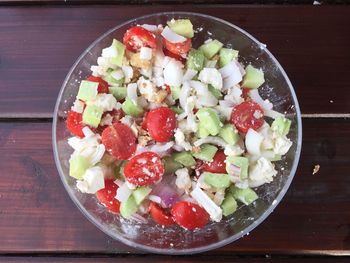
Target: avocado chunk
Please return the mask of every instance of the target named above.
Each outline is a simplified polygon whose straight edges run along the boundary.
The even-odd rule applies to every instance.
[[[217,40],[211,40],[205,43],[201,46],[200,46],[199,50],[203,52],[204,56],[208,59],[210,59],[219,52],[219,50],[223,47],[223,43]]]
[[[248,167],[249,163],[248,158],[244,157],[236,156],[228,156],[226,159],[226,170],[229,174],[230,172],[230,164],[232,164],[238,167],[240,167],[240,179],[242,180],[247,179],[248,175]]]
[[[123,217],[127,219],[131,217],[131,216],[137,212],[138,208],[137,204],[133,195],[131,195],[126,202],[121,202],[120,207],[120,213]]]
[[[83,117],[82,119],[83,123],[95,128],[97,128],[98,127],[102,117],[103,111],[104,110],[100,107],[90,104],[91,105],[87,105],[83,113]]]
[[[125,113],[126,115],[130,115],[134,117],[138,117],[142,115],[143,113],[143,109],[128,98],[127,97],[122,105],[122,109]]]
[[[196,163],[195,159],[192,156],[190,152],[189,152],[183,151],[185,152],[181,152],[175,153],[173,155],[173,160],[185,166],[186,167],[190,167],[195,165]]]
[[[204,144],[200,146],[200,151],[197,153],[193,153],[193,156],[198,159],[209,162],[211,162],[218,149],[218,148],[212,145],[208,144]]]
[[[224,67],[226,65],[230,62],[238,57],[238,53],[240,53],[236,50],[227,48],[221,48],[219,54],[219,65],[220,67]]]
[[[122,66],[123,59],[125,51],[125,46],[119,41],[115,39],[113,39],[112,46],[113,47],[116,49],[117,56],[113,58],[111,58],[111,63],[112,63],[120,67]]]
[[[231,183],[230,178],[228,174],[216,173],[207,172],[203,172],[202,175],[203,177],[204,175],[204,182],[209,185],[218,188],[225,188],[229,187]]]
[[[97,96],[98,92],[98,84],[99,83],[90,81],[84,80],[82,80],[80,84],[79,90],[76,98],[86,102],[87,101],[92,100]]]
[[[165,175],[171,174],[175,172],[177,170],[183,168],[183,166],[182,164],[178,162],[173,159],[173,156],[167,156],[163,158],[163,162],[165,170]]]
[[[69,160],[69,165],[70,163],[69,170],[69,174],[70,176],[79,180],[83,179],[83,176],[85,172],[89,167],[89,163],[87,159],[85,157],[78,155]]]
[[[183,36],[187,38],[192,38],[194,35],[193,26],[190,20],[188,19],[179,19],[175,20],[172,20],[167,23],[171,30],[177,34]]]
[[[291,120],[288,119],[284,117],[277,117],[273,122],[271,126],[271,129],[276,132],[280,135],[282,136],[286,136],[289,132],[291,124]]]
[[[245,68],[246,73],[244,76],[243,81],[241,86],[245,88],[250,88],[252,89],[260,87],[264,82],[265,82],[263,70],[252,67],[254,66],[249,65]]]
[[[141,186],[143,187],[139,187],[135,190],[134,190],[132,194],[134,198],[136,204],[139,205],[140,205],[145,198],[149,195],[152,190],[150,187],[149,187]]]
[[[122,87],[110,86],[109,89],[109,93],[113,95],[117,100],[118,101],[119,101],[126,98],[127,94],[127,89],[126,87]]]
[[[208,84],[208,89],[215,98],[219,100],[223,98],[223,94],[217,89],[215,88],[210,84]]]
[[[250,188],[242,189],[235,186],[231,186],[230,189],[230,191],[233,196],[236,200],[238,200],[244,204],[247,205],[251,204],[253,202],[258,199],[258,195],[251,189]]]
[[[187,59],[187,67],[194,70],[198,71],[202,70],[204,64],[204,60],[205,58],[203,53],[199,50],[191,49],[188,54]]]
[[[201,125],[201,129],[205,129],[210,135],[215,136],[218,134],[221,128],[222,124],[220,121],[218,114],[212,109],[210,108],[200,108],[196,114],[197,118],[198,116],[200,127]]]
[[[226,194],[225,198],[221,205],[221,206],[223,213],[224,216],[228,216],[232,214],[236,211],[237,207],[237,203],[236,201],[230,193]]]
[[[220,130],[219,135],[222,139],[223,139],[230,145],[235,145],[239,139],[239,135],[237,129],[231,124],[227,124]]]

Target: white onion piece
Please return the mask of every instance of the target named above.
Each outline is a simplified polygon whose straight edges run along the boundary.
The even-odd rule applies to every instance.
[[[102,158],[105,152],[105,146],[102,144],[101,144],[97,146],[93,155],[91,156],[90,157],[90,161],[92,165],[94,165],[98,163]]]
[[[191,193],[191,195],[207,212],[210,216],[210,217],[213,221],[217,222],[221,221],[222,217],[222,212],[221,208],[214,203],[213,200],[211,200],[205,192],[198,187],[196,187]]]
[[[236,85],[240,82],[242,81],[242,77],[240,73],[236,74],[233,73],[223,80],[223,89],[226,90],[231,88]]]
[[[234,183],[238,182],[239,180],[240,182],[240,177],[241,169],[240,167],[233,164],[230,164],[229,166],[228,173],[230,177],[230,180]]]
[[[138,87],[136,83],[130,83],[132,84],[128,84],[127,89],[127,97],[131,100],[136,104],[137,104],[137,87]]]
[[[258,89],[251,89],[249,92],[249,96],[250,96],[252,100],[259,104],[265,111],[270,110],[271,110],[273,106],[272,103],[265,101],[262,99],[258,91]]]
[[[209,92],[207,86],[201,82],[199,81],[191,81],[189,82],[191,87],[195,89],[198,95],[206,96]]]
[[[227,144],[224,140],[219,137],[208,136],[208,137],[200,139],[194,142],[194,146],[199,146],[206,143],[217,145],[221,147],[225,148]]]
[[[180,152],[185,150],[183,147],[177,144],[174,144],[172,148],[173,149],[176,151]]]
[[[140,52],[140,59],[149,60],[152,58],[152,49],[147,47],[141,47]]]
[[[179,102],[182,109],[186,111],[187,105],[187,99],[190,93],[190,90],[191,88],[188,82],[184,82],[184,83],[180,91],[179,98]]]
[[[147,30],[153,32],[157,31],[158,29],[159,28],[155,25],[148,24],[144,24],[140,26]]]
[[[219,115],[223,116],[226,120],[230,120],[233,107],[229,105],[220,105],[222,104],[219,105],[214,108],[219,114]],[[221,101],[218,103],[223,102],[225,101]]]
[[[238,67],[234,61],[232,61],[223,67],[219,69],[219,71],[223,79],[228,77],[232,75],[232,74],[241,75],[241,73]]]
[[[136,154],[140,154],[140,153],[149,151],[157,153],[161,157],[165,157],[163,156],[168,155],[168,151],[175,145],[174,141],[169,141],[171,142],[163,143],[158,143],[153,145],[142,147],[138,147],[136,151]]]
[[[164,82],[170,86],[175,86],[179,87],[182,84],[183,80],[183,73],[182,66],[181,62],[178,61],[174,59],[171,59],[167,64],[165,67],[163,72],[164,76]]]
[[[206,95],[208,96],[198,96],[196,103],[198,106],[211,107],[216,106],[218,102],[218,100],[211,94]]]
[[[265,110],[264,115],[271,118],[275,119],[279,117],[285,117],[285,115],[276,111],[272,110]]]
[[[95,134],[89,127],[85,126],[82,130],[83,133],[85,137],[90,137],[95,135]]]
[[[126,182],[118,188],[117,191],[115,198],[116,199],[121,202],[126,202],[132,193],[132,191],[128,186]]]
[[[119,179],[115,179],[114,182],[114,183],[118,185],[118,187],[121,187],[125,182]]]
[[[247,133],[245,139],[246,148],[249,154],[254,155],[260,155],[261,153],[260,149],[262,141],[263,141],[264,137],[260,134],[254,130],[250,128]]]
[[[188,68],[185,73],[183,77],[183,81],[187,81],[192,80],[192,79],[198,72],[195,70]]]
[[[149,195],[148,198],[150,201],[160,204],[161,202],[161,198],[159,196],[153,195]]]
[[[244,76],[246,73],[244,68],[241,63],[239,63],[236,59],[235,62],[236,65],[239,69],[242,76]]]
[[[166,40],[172,43],[178,43],[185,42],[186,40],[186,38],[182,36],[177,34],[171,30],[167,25],[163,30],[161,34]]]
[[[131,214],[130,219],[131,219],[139,223],[143,223],[144,224],[148,223],[148,220],[139,214],[137,213],[136,213],[132,215]]]

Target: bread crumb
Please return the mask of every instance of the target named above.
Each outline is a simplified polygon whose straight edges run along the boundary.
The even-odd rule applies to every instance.
[[[319,166],[318,164],[314,166],[313,170],[312,175],[314,175],[319,172],[320,168],[320,164]]]

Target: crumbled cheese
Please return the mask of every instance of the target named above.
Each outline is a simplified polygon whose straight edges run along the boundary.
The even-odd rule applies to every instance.
[[[183,169],[178,169],[175,173],[177,177],[175,183],[178,188],[188,193],[192,185],[191,182],[191,180],[188,169],[186,168],[181,168]]]
[[[105,111],[111,111],[117,107],[117,101],[113,95],[112,94],[100,93],[101,94],[97,94],[96,98],[94,100],[87,102],[87,104],[91,104],[102,108],[104,112]]]
[[[104,182],[104,174],[102,168],[98,166],[96,166],[86,170],[83,176],[83,180],[78,180],[76,185],[79,190],[84,193],[87,193],[94,194],[99,190],[104,188],[105,187]]]
[[[219,71],[215,68],[203,68],[201,72],[199,74],[198,79],[204,83],[209,84],[211,84],[215,89],[222,90],[223,84],[222,76],[221,75]]]
[[[277,172],[274,167],[274,166],[270,161],[263,157],[260,157],[255,164],[251,165],[249,168],[249,177],[248,175],[249,181],[249,186],[252,187],[257,187],[262,185],[266,183],[269,183],[273,181],[273,177],[277,174]]]
[[[215,194],[213,200],[215,204],[219,206],[220,205],[221,205],[225,197],[225,190],[223,189],[219,189]]]
[[[176,144],[182,147],[187,151],[191,150],[192,148],[191,144],[190,143],[185,141],[185,137],[183,131],[178,128],[177,128],[174,135]]]
[[[105,48],[102,50],[102,57],[107,58],[111,58],[116,57],[118,56],[118,52],[116,48],[113,46],[109,46],[111,47]]]
[[[283,155],[286,154],[292,145],[292,142],[285,136],[278,136],[274,141],[274,146],[273,150],[275,154]]]
[[[103,126],[107,126],[105,125],[109,126],[112,125],[113,118],[110,114],[106,114],[101,120],[100,125]]]
[[[238,156],[242,154],[243,152],[244,154],[244,149],[243,149],[238,145],[226,145],[225,149],[224,150],[225,155],[228,156]]]
[[[125,83],[129,83],[133,77],[133,71],[132,67],[127,65],[123,65],[122,68],[123,73],[125,78]]]
[[[142,77],[137,81],[138,88],[140,92],[141,96],[142,96],[147,100],[151,102],[156,102],[157,90],[157,89],[154,83],[149,80],[146,79]]]
[[[164,73],[164,82],[170,86],[177,86],[177,87],[181,85],[183,80],[183,71],[182,67],[183,67],[182,63],[174,59],[170,59],[170,60],[164,68],[163,75]]]
[[[141,47],[140,52],[140,58],[146,60],[150,60],[152,57],[152,49],[147,47]]]
[[[151,67],[146,69],[142,68],[140,69],[140,73],[141,75],[146,77],[150,79],[152,78],[152,69]]]
[[[84,103],[78,99],[76,99],[72,107],[71,108],[72,111],[79,113],[83,113],[84,107]]]

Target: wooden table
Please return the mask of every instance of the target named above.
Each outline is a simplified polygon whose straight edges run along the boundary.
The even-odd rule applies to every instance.
[[[233,262],[290,262],[294,260],[312,262],[349,262],[350,248],[350,120],[350,6],[275,6],[183,5],[109,6],[79,5],[69,6],[16,6],[0,7],[0,234],[0,262],[171,262],[214,261]],[[270,216],[251,234],[234,243],[213,251],[191,257],[172,257],[145,255],[109,238],[88,221],[76,208],[66,193],[60,181],[53,159],[51,140],[51,126],[54,104],[62,82],[70,67],[82,51],[96,38],[110,28],[130,18],[150,13],[170,10],[185,11],[195,11],[220,17],[245,29],[267,45],[284,67],[295,87],[303,115],[303,147],[297,174],[284,200]],[[313,166],[320,164],[320,170],[316,175],[312,175]]]

